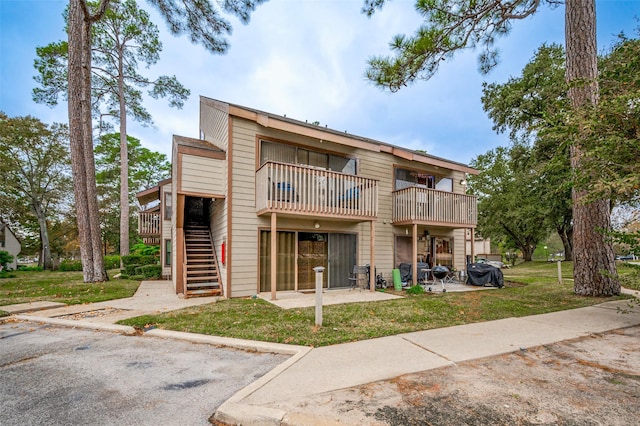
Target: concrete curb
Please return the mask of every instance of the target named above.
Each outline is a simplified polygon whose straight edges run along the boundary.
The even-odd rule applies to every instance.
[[[283,410],[239,403],[244,399],[281,374],[308,354],[314,349],[310,347],[298,346],[290,346],[298,349],[296,354],[260,378],[239,391],[221,405],[216,411],[213,418],[219,421],[229,424],[256,425],[281,425],[284,418],[287,412]]]
[[[2,310],[11,314],[21,314],[29,312],[34,312],[51,309],[61,308],[67,306],[65,303],[46,301],[39,301],[35,302],[32,302],[17,304],[2,306],[0,306],[0,310]]]
[[[152,329],[144,333],[145,336],[157,337],[171,339],[177,339],[196,343],[200,343],[233,348],[257,352],[274,353],[288,355],[296,355],[303,351],[310,349],[304,346],[290,345],[266,342],[216,336],[174,331],[159,329]]]
[[[129,335],[135,335],[137,332],[134,327],[122,325],[98,323],[92,323],[84,321],[71,320],[55,318],[41,317],[26,315],[14,315],[5,318],[11,318],[24,321],[41,323],[42,324],[48,324],[73,328],[79,328],[102,331],[114,332]]]

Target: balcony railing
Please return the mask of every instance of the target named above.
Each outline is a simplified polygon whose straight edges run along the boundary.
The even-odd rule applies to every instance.
[[[140,211],[138,219],[138,230],[141,237],[157,237],[161,235],[161,220],[160,211],[148,212]]]
[[[448,226],[473,227],[477,224],[477,198],[471,195],[459,194],[418,187],[410,187],[393,192],[393,222],[398,224],[421,223]]]
[[[324,216],[331,216],[360,219],[375,218],[377,214],[378,204],[378,181],[372,179],[304,166],[272,162],[266,162],[256,173],[256,208],[259,213],[272,211],[293,214]]]

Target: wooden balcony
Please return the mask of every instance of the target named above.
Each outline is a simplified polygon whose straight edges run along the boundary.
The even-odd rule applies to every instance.
[[[304,166],[272,162],[266,162],[256,173],[256,208],[259,215],[272,212],[283,213],[287,215],[306,215],[320,217],[338,217],[348,220],[369,220],[377,217],[378,201],[378,181],[372,179]]]
[[[140,236],[146,241],[155,241],[156,238],[159,241],[161,234],[161,220],[160,211],[156,210],[157,211],[143,211],[139,212],[138,221],[138,231]]]
[[[393,192],[393,223],[401,225],[414,223],[461,228],[475,227],[477,223],[477,197],[469,195],[453,193],[418,187],[411,187]]]

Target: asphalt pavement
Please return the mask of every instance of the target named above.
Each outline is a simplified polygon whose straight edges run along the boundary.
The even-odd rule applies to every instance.
[[[285,361],[289,356],[243,351],[204,344],[195,344],[181,340],[121,335],[117,333],[26,322],[5,321],[0,327],[0,425],[206,425],[218,407],[234,394]]]

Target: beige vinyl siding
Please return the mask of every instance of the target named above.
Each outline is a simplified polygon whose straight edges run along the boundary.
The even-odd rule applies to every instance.
[[[177,213],[177,191],[173,191],[171,226],[171,238],[173,250],[172,249],[171,270],[172,283],[175,291],[176,288],[176,283],[177,245],[177,229],[176,225]],[[179,185],[174,179],[178,176],[178,158],[177,145],[174,139],[172,153],[172,189],[174,184],[178,189]]]
[[[167,276],[171,276],[171,266],[165,266],[164,264],[165,254],[164,256],[165,246],[165,240],[172,239],[171,226],[171,219],[167,220],[164,215],[165,201],[165,193],[171,193],[172,199],[172,207],[175,202],[175,197],[172,191],[172,187],[171,183],[170,183],[161,187],[160,196],[161,203],[160,204],[163,220],[161,226],[162,226],[161,233],[161,252],[162,256],[161,263],[163,265],[162,270],[162,275],[166,277]],[[173,248],[175,247],[172,242],[172,252],[174,251]],[[173,264],[173,258],[172,261]]]
[[[212,143],[223,150],[227,152],[228,144],[228,106],[211,100],[206,98],[201,97],[200,108],[200,133],[201,138]]]
[[[454,261],[453,265],[456,270],[466,270],[466,258],[465,235],[465,229],[457,229],[453,231],[454,245]]]
[[[224,194],[226,177],[225,161],[221,160],[203,157],[187,154],[182,154],[182,175],[181,188],[183,192],[191,192],[207,194]]]
[[[270,218],[260,218],[256,215],[255,198],[255,135],[258,130],[257,124],[246,120],[234,119],[232,131],[233,148],[232,183],[232,233],[233,237],[232,254],[232,297],[252,296],[258,292],[258,228],[268,222]]]

